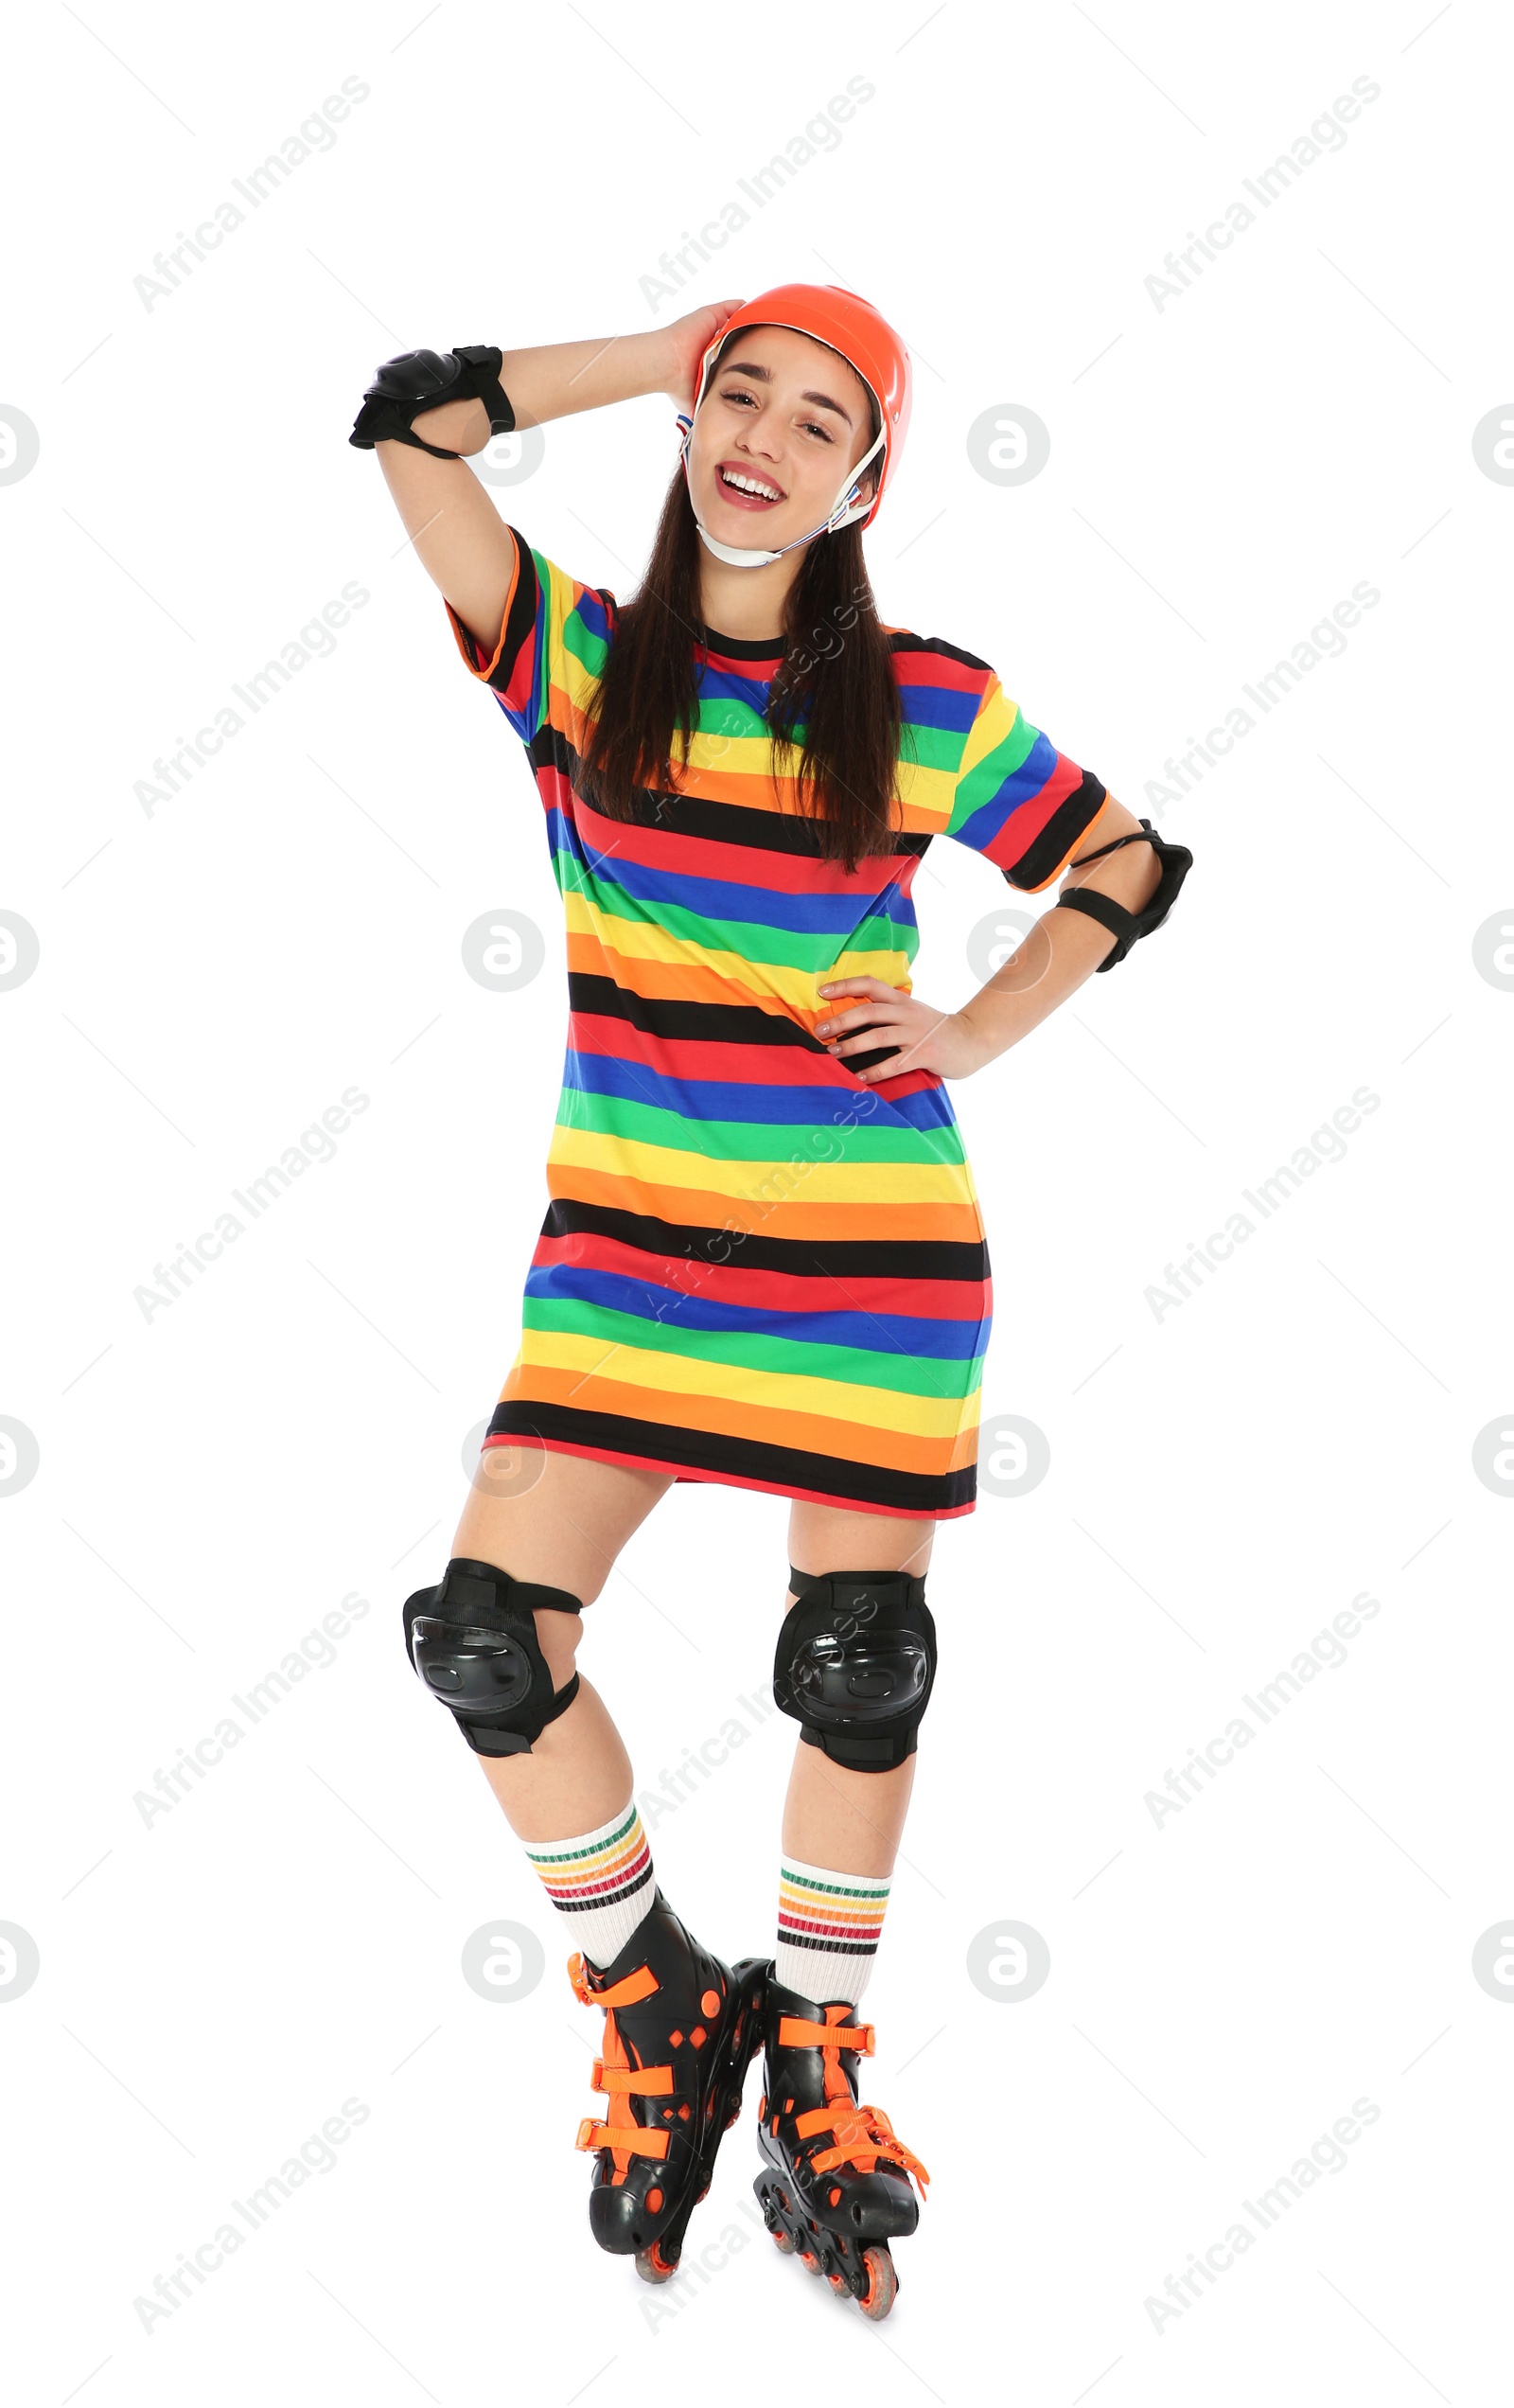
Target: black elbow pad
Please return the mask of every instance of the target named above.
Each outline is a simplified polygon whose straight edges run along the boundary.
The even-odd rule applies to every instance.
[[[1143,841],[1151,842],[1161,865],[1161,878],[1155,891],[1141,912],[1134,913],[1119,902],[1093,888],[1077,888],[1061,895],[1055,908],[1072,908],[1098,921],[1118,939],[1114,947],[1097,966],[1100,972],[1106,971],[1124,959],[1134,944],[1164,924],[1192,864],[1192,853],[1185,846],[1170,843],[1157,836],[1151,821],[1142,817],[1139,833],[1133,831],[1081,858],[1076,866],[1100,859],[1125,844]]]
[[[492,434],[514,431],[516,421],[511,404],[497,381],[503,355],[496,346],[464,345],[449,352],[421,349],[400,354],[379,364],[348,439],[355,448],[372,449],[378,440],[400,440],[442,459],[455,459],[464,455],[427,443],[413,431],[414,417],[452,399],[476,398],[485,402]]]

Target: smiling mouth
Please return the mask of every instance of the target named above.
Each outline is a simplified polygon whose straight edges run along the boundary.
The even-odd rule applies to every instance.
[[[736,507],[750,509],[765,509],[778,505],[787,497],[767,478],[723,465],[717,470],[717,480],[724,495]]]

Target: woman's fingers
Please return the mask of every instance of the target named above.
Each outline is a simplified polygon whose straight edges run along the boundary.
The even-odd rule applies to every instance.
[[[864,1011],[845,1016],[831,1024],[831,1031],[825,1041],[831,1047],[838,1040],[872,1027],[899,1025],[900,1015],[876,1006]]]
[[[904,1000],[901,990],[871,978],[840,982],[829,990],[819,989],[822,1005],[835,1006],[849,999],[864,999],[876,1001]]]
[[[853,1071],[859,1083],[872,1084],[916,1071],[939,1071],[933,1038],[950,1016],[937,1012],[906,990],[869,977],[835,982],[828,1000],[832,1007],[827,1018],[816,1021],[816,1032],[834,1059],[884,1053],[883,1061]]]
[[[879,1001],[834,1013],[828,1019],[817,1023],[817,1036],[834,1037],[859,1027],[884,1019],[896,1021],[907,1005],[907,1000],[892,990],[883,989]]]
[[[896,1023],[875,1022],[840,1040],[830,1042],[826,1050],[835,1057],[875,1050],[880,1044],[898,1043],[900,1039]]]
[[[871,1084],[895,1079],[907,1074],[911,1069],[925,1067],[899,1057],[861,1071],[855,1073],[860,1084]]]
[[[881,1044],[898,1044],[905,1041],[903,1021],[893,1018],[886,1019],[880,1017],[871,1020],[853,1034],[829,1043],[826,1050],[834,1055],[863,1052],[874,1049]]]

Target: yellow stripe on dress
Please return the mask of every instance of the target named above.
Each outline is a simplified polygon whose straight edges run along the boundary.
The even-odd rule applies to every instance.
[[[557,1124],[547,1160],[668,1189],[711,1192],[766,1207],[801,1196],[806,1203],[907,1203],[976,1204],[978,1198],[966,1163],[849,1162],[809,1159],[795,1148],[797,1159],[765,1162],[733,1160]],[[836,1129],[836,1141],[844,1144],[845,1130]]]
[[[644,1388],[661,1394],[710,1395],[733,1405],[744,1403],[921,1436],[952,1439],[976,1418],[976,1396],[921,1397],[905,1392],[650,1350],[576,1333],[527,1330],[523,1335],[518,1366],[582,1372],[585,1384],[575,1402],[591,1410],[593,1377],[599,1373],[623,1387]]]
[[[563,896],[568,934],[596,937],[605,952],[635,960],[704,966],[725,981],[778,994],[797,1018],[808,1025],[822,1006],[817,992],[818,982],[869,976],[908,991],[910,961],[901,948],[864,949],[842,947],[831,965],[813,970],[748,957],[727,947],[707,947],[693,939],[672,933],[650,919],[637,919],[603,910],[581,889],[568,888]]]

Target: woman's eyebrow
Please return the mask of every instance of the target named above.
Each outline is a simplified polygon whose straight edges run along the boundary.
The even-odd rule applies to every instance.
[[[735,372],[770,384],[772,381],[772,370],[761,363],[731,360],[721,363],[721,372]],[[817,391],[805,391],[800,398],[813,405],[830,410],[842,418],[850,430],[854,422],[841,404],[830,397]]]

